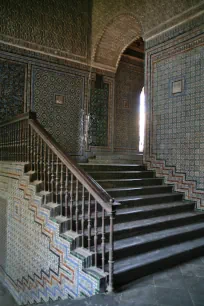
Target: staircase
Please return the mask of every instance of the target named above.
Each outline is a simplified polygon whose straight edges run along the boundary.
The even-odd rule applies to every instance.
[[[155,178],[155,171],[148,171],[144,165],[140,164],[122,164],[110,163],[114,158],[107,159],[107,154],[103,158],[106,163],[99,163],[102,157],[96,158],[96,163],[91,159],[91,163],[81,164],[81,167],[103,187],[113,198],[120,203],[116,210],[116,216],[114,222],[114,286],[117,287],[143,276],[190,259],[195,256],[199,256],[204,250],[204,213],[194,211],[195,203],[191,201],[185,201],[182,194],[173,191],[173,186],[164,184],[162,178]],[[108,251],[109,245],[106,243],[106,263],[108,260]],[[106,236],[109,231],[109,225],[105,227]],[[101,247],[97,249],[101,254]],[[93,239],[94,231],[91,234]],[[129,160],[126,156],[125,160]]]
[[[173,191],[173,186],[164,184],[162,178],[156,178],[154,171],[149,171],[142,163],[142,154],[130,155],[120,153],[99,155],[89,163],[77,164],[70,156],[66,155],[56,142],[39,123],[34,113],[27,113],[0,124],[0,160],[10,162],[23,162],[31,169],[27,173],[30,182],[34,184],[43,209],[49,210],[49,218],[58,224],[60,238],[70,241],[70,252],[77,258],[81,258],[83,264],[82,268],[84,273],[97,280],[99,291],[106,290],[112,291],[113,289],[142,276],[179,263],[200,255],[204,250],[204,212],[195,212],[195,202],[183,200],[183,195]]]

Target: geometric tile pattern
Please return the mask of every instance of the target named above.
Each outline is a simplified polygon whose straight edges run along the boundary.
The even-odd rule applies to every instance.
[[[72,247],[72,242],[62,238],[59,234],[59,225],[50,220],[48,210],[41,207],[42,202],[42,198],[36,195],[35,185],[26,184],[28,177],[24,175],[24,166],[25,165],[0,163],[0,173],[5,175],[0,177],[0,181],[4,182],[5,190],[1,190],[1,198],[8,198],[7,216],[7,252],[5,268],[1,266],[0,277],[6,286],[19,304],[38,303],[42,301],[46,302],[50,299],[55,300],[59,299],[74,298],[81,296],[90,296],[96,294],[100,289],[100,280],[87,273],[83,270],[86,264],[83,258],[77,257]],[[21,214],[21,219],[16,218],[16,202],[20,206]]]
[[[107,146],[108,144],[108,118],[109,96],[109,86],[108,84],[104,84],[103,88],[92,88],[91,91],[91,96],[89,108],[90,115],[89,128],[89,145],[94,146]]]
[[[66,57],[72,54],[77,56],[82,59],[86,58],[87,50],[87,36],[89,32],[89,5],[88,0],[71,0],[67,1],[59,0],[50,4],[49,0],[29,2],[31,0],[20,0],[19,2],[13,3],[3,0],[1,3],[1,16],[0,23],[1,33],[3,40],[15,44],[32,49],[42,51],[56,55],[60,55]],[[5,26],[9,24],[11,26]]]
[[[7,202],[5,199],[1,198],[0,199],[0,267],[1,265],[4,269],[5,268],[6,260],[6,254],[7,236],[6,232],[7,230],[7,217],[6,219],[7,211]]]
[[[75,155],[80,155],[82,148],[83,124],[83,114],[84,92],[84,77],[79,75],[34,67],[33,70],[33,109],[37,114],[38,119],[44,127],[59,143],[66,153],[71,153]],[[64,95],[64,104],[56,104],[56,95]]]
[[[25,76],[25,65],[9,61],[0,60],[0,121],[5,120],[22,113],[24,109],[24,98]]]
[[[204,81],[204,38],[202,27],[188,32],[166,43],[159,45],[155,48],[148,50],[147,54],[146,67],[147,119],[145,161],[150,169],[155,169],[159,176],[164,176],[167,182],[175,184],[175,190],[184,192],[187,199],[191,199],[197,202],[197,209],[204,209],[204,112],[204,107],[203,103],[204,95],[203,85]],[[183,80],[184,90],[178,94],[172,94],[172,81]]]

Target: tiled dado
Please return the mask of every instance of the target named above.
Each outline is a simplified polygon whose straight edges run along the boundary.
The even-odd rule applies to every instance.
[[[174,185],[174,190],[185,194],[185,199],[188,200],[192,200],[196,202],[196,207],[199,211],[199,209],[204,209],[204,191],[202,190],[198,190],[196,187],[196,182],[187,180],[186,178],[186,174],[184,173],[177,172],[175,167],[166,166],[165,161],[156,159],[156,156],[152,156],[150,161],[145,160],[145,164],[147,165],[148,170],[155,170],[158,177],[164,177],[165,181],[165,183]]]
[[[29,176],[24,174],[25,164],[14,164],[0,163],[0,197],[7,199],[7,215],[3,217],[7,218],[6,261],[5,268],[0,266],[0,278],[20,305],[44,301],[61,299],[74,298],[81,296],[90,296],[100,291],[101,278],[88,274],[84,269],[88,264],[87,258],[80,255],[73,249],[74,242],[71,238],[66,240],[59,235],[59,225],[50,220],[48,210],[41,207],[42,197],[36,195],[36,186],[29,183]]]

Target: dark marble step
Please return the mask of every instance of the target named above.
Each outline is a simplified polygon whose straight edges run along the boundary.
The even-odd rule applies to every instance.
[[[108,158],[107,160],[105,156],[104,158],[98,159],[89,159],[88,165],[89,164],[101,164],[101,163],[109,165],[110,164],[128,164],[132,163],[140,165],[143,165],[143,163],[142,159],[139,159],[139,158],[132,161],[129,159],[124,159],[116,158],[118,159],[114,158],[115,159]]]
[[[114,242],[114,260],[123,259],[135,255],[137,255],[161,248],[190,240],[203,237],[204,231],[204,222],[198,223],[175,227],[177,228],[165,229],[164,230],[137,236],[131,237],[124,239],[118,240]],[[106,243],[105,248],[106,260],[108,260],[109,249],[109,245],[110,244]],[[100,244],[98,247],[99,259],[100,262],[102,252],[102,248]]]
[[[148,186],[157,185],[162,185],[163,183],[163,179],[161,178],[141,178],[137,179],[98,179],[97,182],[104,188],[115,188],[124,187],[122,188],[129,187]]]
[[[119,240],[125,238],[132,237],[138,235],[142,235],[146,233],[152,233],[161,230],[192,224],[198,222],[204,221],[204,213],[191,211],[187,212],[172,214],[144,219],[126,222],[120,223],[114,225],[114,239]],[[110,230],[109,226],[105,226],[105,231],[107,238]],[[102,230],[100,226],[98,229],[98,238],[100,242],[101,236],[101,232]],[[94,239],[94,227],[91,231],[91,235]],[[85,234],[88,234],[87,230],[85,230]]]
[[[195,203],[193,202],[179,201],[181,202],[173,202],[161,204],[149,205],[141,206],[126,208],[118,207],[118,209],[116,212],[115,224],[123,222],[127,222],[135,220],[139,220],[145,218],[147,219],[159,216],[162,216],[170,214],[174,214],[183,212],[187,211],[191,211],[195,208]]]
[[[182,261],[186,261],[198,256],[204,252],[204,238],[202,237],[196,239],[176,244],[172,244],[171,246],[161,248],[137,256],[133,256],[123,259],[116,261],[114,267],[114,273],[115,287],[117,287],[139,278],[145,275],[150,274],[159,270],[178,264]],[[108,272],[108,264],[106,268]]]
[[[79,164],[85,171],[142,171],[146,170],[146,167],[144,165],[132,164],[96,164],[83,163]]]
[[[128,160],[132,162],[133,161],[138,160],[142,161],[143,159],[143,154],[141,153],[135,153],[131,154],[119,152],[109,153],[111,152],[104,152],[102,153],[97,153],[95,159],[99,160],[104,159],[124,159]]]
[[[124,197],[142,195],[157,194],[161,194],[168,193],[172,192],[172,186],[170,185],[156,185],[154,186],[133,187],[129,187],[111,188],[107,188],[106,190],[111,196],[115,198],[118,197]]]
[[[128,178],[130,179],[139,178],[151,178],[155,177],[155,172],[153,171],[90,171],[87,173],[95,179],[106,179],[111,178],[109,179],[120,178],[124,179]]]
[[[165,203],[171,202],[178,201],[182,200],[184,194],[173,192],[170,193],[165,193],[155,194],[135,196],[122,197],[118,197],[114,198],[120,203],[122,207],[126,207],[128,208],[140,205],[152,205],[156,204]]]

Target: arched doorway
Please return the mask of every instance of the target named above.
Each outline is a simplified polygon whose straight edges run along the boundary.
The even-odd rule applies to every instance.
[[[134,153],[139,152],[139,134],[140,94],[144,85],[144,42],[142,38],[142,29],[140,24],[135,16],[128,13],[116,15],[102,31],[98,37],[97,43],[93,46],[92,53],[92,58],[91,65],[99,71],[100,82],[97,82],[98,76],[94,76],[94,84],[91,93],[95,93],[93,99],[91,95],[89,110],[90,119],[89,126],[89,139],[93,140],[96,135],[102,135],[99,130],[95,127],[94,122],[97,122],[97,128],[104,121],[102,117],[97,115],[96,111],[92,112],[93,101],[97,102],[97,108],[102,96],[108,97],[105,91],[107,82],[107,74],[110,82],[108,86],[109,94],[113,97],[111,103],[105,100],[106,108],[106,113],[103,112],[103,118],[109,118],[109,123],[105,131],[103,126],[103,135],[110,135],[111,142],[105,141],[102,147],[101,141],[91,142],[93,152],[109,151],[111,147],[112,152],[122,151],[126,153]],[[110,72],[115,74],[112,75],[113,81],[111,81],[111,76]],[[111,85],[112,83],[113,92],[111,92]],[[108,148],[107,143],[112,143]]]
[[[144,136],[144,112],[144,103],[141,104],[143,96],[141,93],[144,86],[144,40],[140,37],[128,46],[123,53],[118,64],[115,80],[115,103],[114,136],[114,151],[121,151],[129,153],[134,152],[142,152],[143,150],[141,144],[145,141],[140,138]]]

